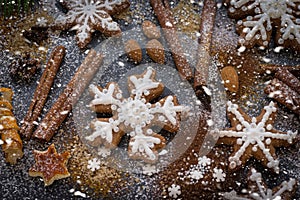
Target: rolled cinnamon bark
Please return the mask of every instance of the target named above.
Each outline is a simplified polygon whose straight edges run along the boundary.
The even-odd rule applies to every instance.
[[[202,88],[202,86],[205,86],[207,82],[208,73],[209,67],[211,60],[211,47],[213,30],[215,21],[216,11],[216,5],[215,0],[205,0],[201,16],[200,33],[198,52],[198,60],[196,66],[194,78],[194,88],[196,91]]]
[[[168,2],[167,0],[150,0],[151,5],[157,17],[162,28],[163,28],[163,32],[171,51],[174,61],[176,67],[180,75],[184,78],[190,81],[193,77],[192,70],[186,58],[183,53],[182,46],[181,48],[180,40],[178,36],[176,27],[174,22],[175,22],[173,15]]]
[[[23,144],[21,139],[18,133],[19,129],[16,119],[13,114],[12,109],[12,105],[11,105],[13,93],[11,89],[7,88],[0,88],[0,130],[1,140],[3,141],[2,150],[4,151],[6,160],[8,162],[11,164],[15,164],[19,158],[20,159],[23,155]]]
[[[290,71],[299,70],[300,70],[300,65],[290,66],[288,66],[284,65],[286,66],[271,64],[260,64],[260,68],[264,70],[270,70],[271,72],[275,72],[281,69],[286,69]]]
[[[53,49],[53,50],[48,61],[45,69],[41,77],[38,85],[36,89],[26,116],[25,116],[23,124],[21,128],[20,133],[23,137],[28,138],[30,138],[32,134],[34,127],[35,127],[34,122],[36,122],[41,113],[46,101],[56,75],[65,54],[65,47],[63,46],[58,46]]]
[[[38,139],[43,140],[49,141],[53,136],[59,127],[68,115],[72,108],[77,102],[84,90],[95,74],[99,68],[102,62],[103,58],[102,54],[98,53],[93,49],[89,51],[87,56],[70,81],[63,92],[62,92],[58,98],[39,125],[37,129],[33,134],[33,137]]]

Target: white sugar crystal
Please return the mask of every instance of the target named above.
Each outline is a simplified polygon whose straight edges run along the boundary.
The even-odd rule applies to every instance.
[[[119,61],[118,64],[119,66],[124,67],[125,65],[123,62]]]
[[[79,191],[76,191],[74,194],[74,196],[79,196],[83,198],[86,198],[88,196],[86,194]]]
[[[272,60],[270,58],[264,57],[261,59],[266,63],[268,63]]]
[[[274,48],[274,52],[276,53],[280,53],[281,50],[285,48],[281,46],[277,46],[279,47]]]
[[[170,22],[166,22],[165,25],[169,27],[173,27],[172,23]]]
[[[213,120],[210,119],[208,120],[207,121],[208,126],[213,126],[214,123]]]
[[[245,46],[241,46],[238,50],[238,52],[242,53],[243,52],[247,49],[246,48]]]
[[[67,111],[63,111],[59,113],[62,115],[65,115],[69,113],[69,111],[65,110]]]
[[[209,96],[213,95],[212,94],[211,90],[205,86],[202,87],[205,93]]]

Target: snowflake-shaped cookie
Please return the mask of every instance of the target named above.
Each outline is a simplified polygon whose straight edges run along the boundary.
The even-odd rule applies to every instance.
[[[158,159],[158,150],[163,148],[166,142],[165,138],[153,131],[153,126],[161,127],[166,130],[173,133],[179,130],[180,113],[188,109],[184,106],[178,105],[176,96],[168,96],[153,104],[149,102],[160,96],[164,89],[164,85],[155,80],[155,70],[149,66],[146,71],[140,75],[131,75],[128,80],[128,85],[130,93],[130,97],[124,99],[122,92],[119,88],[117,83],[111,82],[104,88],[98,87],[94,85],[90,85],[90,90],[95,99],[91,101],[91,106],[94,111],[98,113],[108,113],[113,115],[109,118],[99,118],[92,121],[91,126],[93,130],[92,134],[86,137],[86,141],[90,141],[91,145],[96,146],[103,144],[108,148],[116,148],[124,134],[127,133],[130,137],[128,148],[129,157],[136,159],[141,159],[146,162],[153,163]]]
[[[229,167],[232,169],[245,164],[250,157],[254,157],[261,161],[265,165],[270,168],[272,168],[275,172],[279,173],[279,168],[278,166],[279,162],[276,158],[275,151],[275,147],[283,146],[292,143],[292,140],[297,136],[297,132],[288,131],[287,133],[279,131],[274,129],[273,126],[275,120],[277,109],[274,102],[270,102],[269,105],[264,107],[264,109],[258,117],[251,117],[244,113],[238,106],[229,101],[227,104],[227,114],[230,121],[232,127],[226,130],[220,131],[220,138],[218,142],[222,144],[233,145],[234,151],[232,155],[229,159]]]
[[[292,197],[296,187],[295,186],[297,185],[295,179],[291,179],[288,181],[284,181],[280,186],[276,187],[273,189],[269,189],[266,185],[262,179],[261,174],[262,173],[258,173],[255,169],[251,169],[251,174],[249,178],[248,185],[249,190],[243,190],[242,195],[238,195],[236,191],[232,190],[234,191],[224,193],[224,195],[225,199],[236,200],[250,200],[254,199],[265,200],[275,200],[288,199],[292,199]]]
[[[97,30],[103,33],[108,36],[116,35],[121,33],[120,27],[110,16],[120,13],[128,8],[130,4],[128,0],[63,0],[59,2],[68,10],[67,14],[63,16],[61,15],[57,18],[53,27],[54,29],[65,30],[77,30],[77,35],[76,39],[80,48],[84,48],[91,40],[92,33]]]
[[[276,32],[275,41],[278,45],[292,48],[300,50],[300,17],[299,19],[300,11],[300,0],[225,0],[225,1],[229,7],[229,16],[237,20],[237,31],[241,37],[239,41],[241,45],[251,48],[255,45],[259,45],[265,47],[269,45],[272,35],[274,29]]]

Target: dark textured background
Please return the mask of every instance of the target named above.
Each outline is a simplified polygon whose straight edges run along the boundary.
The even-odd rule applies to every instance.
[[[2,151],[0,154],[0,199],[79,199],[80,197],[74,195],[71,189],[78,190],[78,184],[70,179],[66,179],[55,181],[50,187],[44,187],[40,178],[33,178],[28,176],[28,169],[34,162],[32,154],[32,149],[37,149],[41,150],[46,149],[50,143],[44,144],[34,140],[29,141],[24,141],[24,157],[14,166],[7,164],[4,159]],[[63,32],[57,37],[52,37],[53,43],[49,49],[60,43],[67,47],[67,53],[63,63],[58,73],[44,110],[49,109],[82,61],[85,55],[84,51],[79,50],[74,39],[74,32]],[[34,76],[33,80],[28,83],[21,81],[17,82],[12,80],[8,73],[11,54],[5,51],[6,47],[0,45],[0,86],[13,88],[14,94],[14,98],[13,102],[14,108],[14,112],[19,122],[22,120],[26,113],[34,90],[41,74],[40,72]],[[279,177],[273,177],[272,175],[264,174],[270,186],[275,186],[290,177],[295,177],[300,183],[300,151],[299,140],[297,143],[290,148],[280,148],[277,152],[281,162],[280,163],[281,171]],[[127,190],[119,190],[119,194],[109,194],[109,197],[115,199],[154,199],[158,194],[159,188],[155,188],[154,184],[155,178],[148,178],[142,175],[135,175],[144,181],[133,186],[128,186]],[[155,22],[156,22],[152,9],[148,2],[140,1],[131,1],[131,11],[135,10],[135,14],[132,15],[132,22],[128,25],[121,20],[119,20],[122,30],[128,30],[134,27],[142,21],[140,15]],[[284,131],[289,130],[299,130],[299,118],[280,105],[278,117],[276,121],[276,128]],[[227,35],[222,33],[225,27],[224,23],[230,23],[226,15],[226,8],[219,9],[214,37],[216,43],[223,42],[221,37],[236,37],[233,30],[228,31]],[[279,63],[300,64],[300,56],[289,52],[284,52],[281,56],[271,51],[265,52],[258,52],[258,59],[266,55],[272,58],[272,62]],[[105,39],[97,32],[92,42],[88,47],[96,47],[99,43]],[[100,82],[100,84],[106,84],[108,80],[113,79],[115,71],[110,71]],[[261,107],[266,97],[260,90],[257,95],[258,107]],[[60,11],[54,10],[55,2],[46,4],[46,6],[54,16]],[[59,134],[50,142],[63,140]],[[298,187],[295,199],[300,199],[300,191]],[[70,123],[64,123],[62,128],[67,130]],[[250,113],[256,114],[260,110],[252,109]],[[63,145],[56,147],[60,153],[63,149]],[[143,59],[144,63],[151,61],[147,57]],[[126,63],[126,58],[121,56],[120,60]],[[167,59],[171,60],[170,54],[167,54]],[[234,41],[235,39],[225,38],[224,40],[230,40]],[[104,198],[100,195],[92,198]],[[263,88],[263,81],[258,88]],[[142,186],[149,189],[141,189]],[[130,63],[128,67],[133,67]],[[289,116],[286,120],[284,116]],[[231,23],[228,28],[232,27]],[[71,121],[69,117],[67,121]]]

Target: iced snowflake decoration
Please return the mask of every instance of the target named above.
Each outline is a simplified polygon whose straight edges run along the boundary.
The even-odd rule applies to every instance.
[[[279,186],[273,189],[273,190],[266,187],[266,185],[262,180],[261,173],[259,173],[254,169],[252,169],[251,172],[252,173],[249,179],[249,181],[248,185],[249,191],[243,191],[244,195],[238,195],[236,191],[232,190],[234,191],[224,193],[224,197],[227,199],[234,200],[274,200],[289,199],[293,199],[291,198],[295,185],[296,187],[296,183],[295,179],[290,179],[289,181],[285,181]]]
[[[239,19],[237,22],[238,27],[236,28],[241,36],[240,43],[242,46],[251,47],[255,45],[255,44],[266,47],[269,45],[272,33],[272,29],[276,29],[276,43],[281,46],[290,46],[288,45],[296,46],[296,48],[300,48],[300,19],[298,18],[300,13],[300,0],[227,0],[229,7],[229,14],[232,18]]]
[[[43,17],[38,17],[40,18],[37,18],[36,24],[37,26],[46,27],[48,23],[48,20]]]
[[[130,138],[128,149],[128,153],[130,158],[144,160],[145,162],[154,163],[158,158],[158,150],[165,146],[165,138],[151,130],[153,126],[158,126],[170,132],[175,132],[179,130],[180,113],[188,110],[187,107],[179,105],[175,96],[168,96],[160,100],[154,104],[148,103],[162,94],[164,88],[163,84],[155,80],[155,70],[150,67],[142,74],[129,76],[128,83],[130,93],[130,97],[124,99],[122,92],[119,88],[117,83],[111,82],[104,88],[98,87],[94,85],[90,85],[90,90],[95,99],[91,101],[91,106],[94,111],[98,113],[109,113],[113,116],[109,118],[99,118],[94,120],[91,125],[93,133],[87,136],[86,140],[91,142],[94,147],[103,144],[108,148],[116,148],[118,145],[123,135],[127,133]]]
[[[155,165],[147,164],[143,166],[142,169],[142,173],[146,175],[150,176],[159,172],[159,171]]]
[[[181,193],[181,187],[179,185],[173,184],[168,188],[169,196],[173,198],[177,198]]]
[[[211,165],[211,159],[205,156],[201,157],[199,157],[198,160],[198,165],[205,167]]]
[[[274,103],[272,102],[267,106],[265,106],[263,112],[257,117],[251,117],[245,114],[238,106],[229,101],[227,104],[227,114],[232,126],[233,127],[226,130],[220,131],[220,138],[218,142],[230,145],[234,144],[234,151],[232,155],[229,159],[229,166],[233,169],[240,165],[244,164],[249,158],[253,156],[259,160],[268,167],[274,169],[275,172],[279,173],[279,166],[278,168],[279,161],[275,157],[275,147],[291,144],[293,139],[297,136],[297,132],[288,131],[287,133],[281,132],[273,128],[274,121],[276,116],[277,109]]]
[[[87,168],[91,170],[92,171],[94,171],[100,169],[100,160],[96,159],[98,158],[93,158],[92,160],[88,160],[88,163]]]
[[[191,165],[189,169],[185,173],[185,178],[188,178],[191,182],[192,183],[197,184],[200,180],[203,185],[209,184],[208,183],[208,181],[210,182],[213,181],[220,182],[224,182],[225,180],[226,175],[223,171],[223,170],[216,167],[212,169],[212,165],[213,161],[212,159],[206,156],[203,156],[198,158],[198,163],[195,165]],[[207,177],[211,177],[212,175],[213,179],[212,180],[208,180],[207,181]]]
[[[99,156],[103,157],[104,158],[105,158],[111,154],[111,150],[107,148],[101,147],[100,146],[97,150]]]
[[[216,182],[224,182],[225,180],[226,175],[223,171],[222,169],[214,168],[213,171],[213,178],[214,178]]]
[[[201,179],[203,179],[205,174],[210,171],[211,165],[211,159],[205,156],[198,158],[198,163],[195,165],[191,165],[189,170],[186,173],[186,177],[187,177],[192,180],[192,181],[196,183]]]
[[[129,0],[62,0],[61,3],[68,11],[66,15],[60,15],[56,20],[55,25],[52,27],[56,29],[67,30],[77,30],[77,39],[79,48],[84,48],[91,40],[91,36],[94,31],[98,30],[108,36],[119,34],[121,33],[120,27],[110,16],[120,13],[129,7]]]

